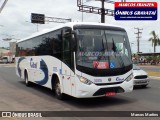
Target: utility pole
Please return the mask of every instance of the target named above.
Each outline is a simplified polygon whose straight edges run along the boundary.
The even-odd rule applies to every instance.
[[[36,31],[38,32],[39,31],[39,27],[38,23],[34,23],[35,26],[36,24]],[[24,22],[30,23],[32,22],[26,21]]]
[[[8,1],[9,0],[5,0],[2,5],[1,7],[0,5],[0,13],[1,13],[3,9]]]
[[[105,23],[105,10],[104,3],[105,5],[105,0],[102,0],[102,6],[101,11],[102,9],[101,14],[101,23]]]
[[[137,38],[136,36],[137,40],[137,53],[141,52],[140,51],[140,38],[141,38],[140,34],[142,34],[141,30],[144,30],[139,28],[133,28],[137,30],[137,33],[134,34],[137,34]]]

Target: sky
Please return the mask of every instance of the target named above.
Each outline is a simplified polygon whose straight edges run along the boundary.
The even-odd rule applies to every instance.
[[[45,16],[50,17],[69,18],[73,19],[71,20],[77,22],[82,22],[82,13],[78,11],[77,2],[77,0],[42,0],[8,0],[8,2],[3,10],[0,14],[0,47],[7,46],[9,46],[8,42],[3,41],[2,39],[9,37],[13,37],[13,40],[18,40],[29,36],[36,32],[37,32],[37,28],[36,24],[34,24],[30,23],[31,13],[36,13],[45,14]],[[152,43],[147,40],[151,37],[150,32],[154,30],[155,30],[159,37],[160,37],[160,28],[159,30],[160,22],[160,12],[158,12],[158,20],[154,21],[117,21],[113,18],[115,17],[108,16],[104,17],[106,18],[106,23],[121,26],[125,28],[128,34],[131,45],[131,48],[134,54],[135,53],[137,52],[137,42],[136,35],[133,33],[137,32],[136,28],[138,27],[142,29],[142,37],[140,40],[140,52],[153,52],[153,50]],[[88,13],[83,13],[83,21],[86,22],[100,22],[100,15]],[[44,29],[53,28],[63,23],[47,23],[42,25],[38,25],[38,30],[40,31]],[[99,1],[92,1],[86,2],[86,0],[83,0],[84,4],[93,6],[98,7],[101,5]],[[160,0],[127,0],[127,2],[135,2],[135,1],[139,2],[143,1],[154,2],[152,1],[158,2],[158,5],[160,5]],[[105,3],[105,8],[114,9],[114,5]],[[157,52],[160,52],[160,47],[157,47]],[[4,0],[0,0],[0,7],[1,5]],[[160,7],[158,7],[158,11],[160,11]],[[119,0],[111,0],[114,1],[121,1]]]

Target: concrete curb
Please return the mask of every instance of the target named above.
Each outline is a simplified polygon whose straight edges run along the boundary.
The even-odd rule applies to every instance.
[[[148,76],[151,78],[160,80],[160,77],[152,76]]]

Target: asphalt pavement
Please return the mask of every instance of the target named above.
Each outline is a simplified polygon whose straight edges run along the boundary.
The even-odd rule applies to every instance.
[[[11,66],[7,65],[0,65],[0,111],[160,111],[160,80],[152,79],[150,81],[150,85],[146,88],[135,88],[133,92],[129,93],[121,94],[111,97],[96,98],[88,99],[78,99],[70,97],[64,101],[57,100],[54,95],[49,89],[36,85],[33,84],[32,87],[26,87],[24,81],[18,77],[16,76],[15,71],[14,65]],[[104,117],[99,118],[95,117],[86,118],[82,117],[78,118],[79,117],[59,117],[57,118],[37,118],[37,120],[45,119],[50,120],[54,119],[63,120],[83,120],[81,119],[90,120],[95,120],[99,119],[110,120],[133,120],[137,119],[144,120],[159,120],[159,118],[152,117],[152,118],[147,117],[147,118],[142,117],[138,118],[133,117],[127,118],[121,118],[123,117],[116,118],[112,117],[108,118],[102,118]],[[11,118],[10,119],[18,120],[21,118]],[[5,119],[8,120],[8,118]]]
[[[155,66],[149,65],[151,66],[145,65],[141,66],[143,65],[139,66],[142,67],[140,68],[146,71],[159,72],[160,72],[160,66]]]

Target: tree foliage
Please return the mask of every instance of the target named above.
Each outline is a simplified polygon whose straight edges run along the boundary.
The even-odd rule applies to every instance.
[[[156,52],[156,48],[159,44],[160,46],[160,39],[156,33],[154,32],[156,31],[153,31],[149,34],[151,34],[151,38],[150,36],[149,41],[153,42],[152,43],[153,48],[154,46],[154,52]]]

